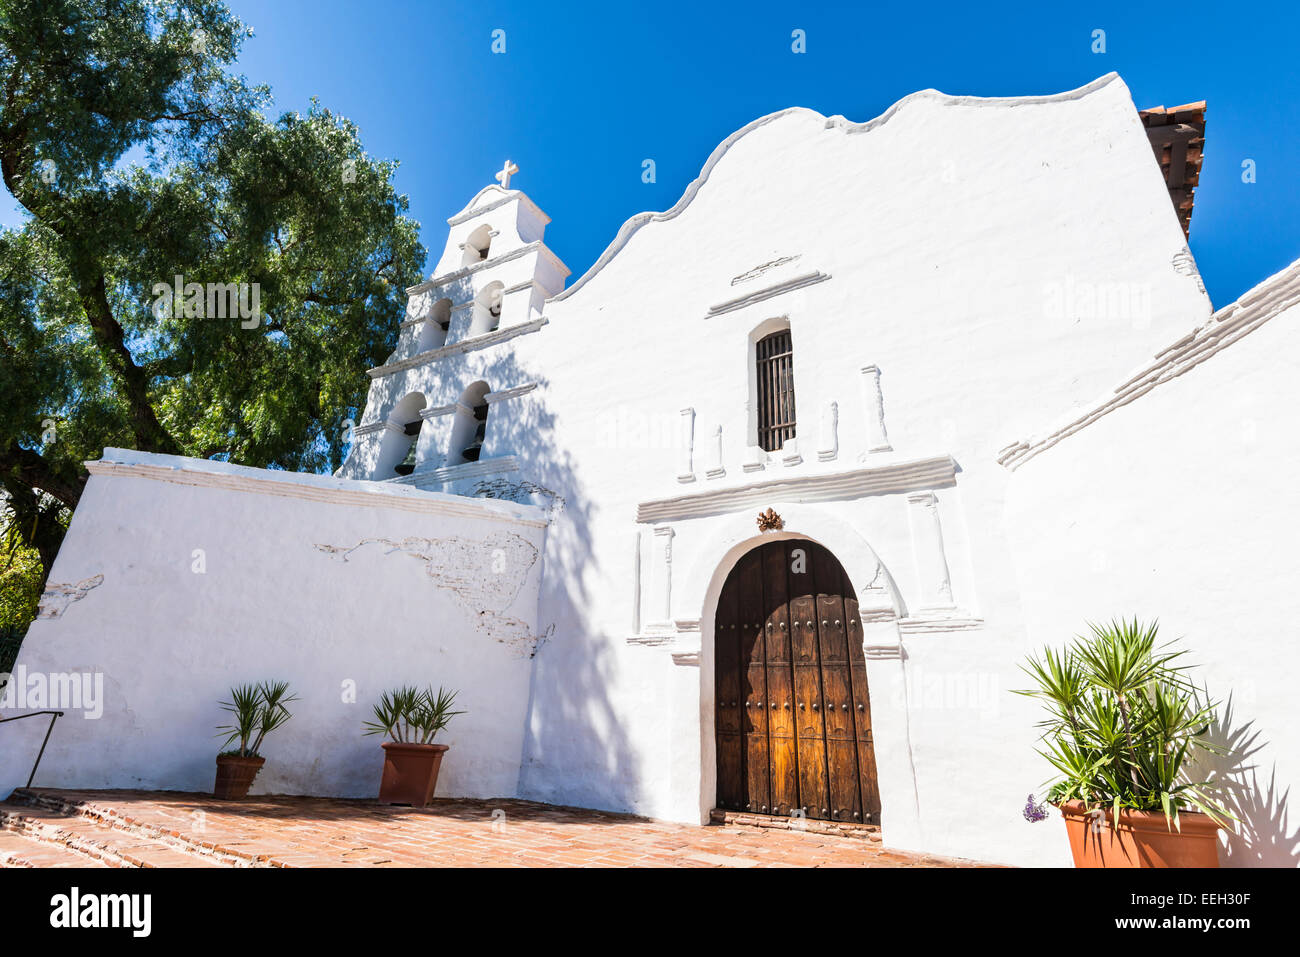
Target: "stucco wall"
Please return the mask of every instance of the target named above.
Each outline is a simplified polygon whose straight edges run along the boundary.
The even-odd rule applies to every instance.
[[[1296,866],[1300,861],[1300,831],[1285,802],[1300,779],[1300,734],[1293,680],[1300,663],[1294,623],[1300,613],[1300,565],[1292,542],[1300,495],[1295,479],[1300,447],[1294,414],[1300,395],[1294,359],[1300,349],[1300,307],[1294,305],[1206,361],[1107,415],[1023,465],[1014,475],[1007,504],[1006,526],[1015,543],[1017,575],[1029,631],[1035,643],[1061,644],[1089,621],[1124,616],[1159,620],[1163,638],[1178,639],[1196,676],[1224,705],[1213,738],[1238,750],[1233,759],[1214,762],[1232,785],[1229,807],[1241,821],[1220,859],[1227,866]]]
[[[515,341],[509,362],[520,380],[543,384],[491,426],[508,430],[523,475],[561,493],[568,502],[549,538],[540,618],[556,635],[537,662],[522,789],[529,796],[695,821],[711,799],[707,743],[712,717],[708,668],[674,660],[674,648],[709,643],[709,634],[684,633],[666,647],[633,641],[633,593],[652,589],[653,531],[672,524],[673,619],[709,619],[702,583],[727,557],[706,528],[723,517],[637,524],[638,503],[776,479],[801,479],[947,454],[958,466],[955,486],[935,489],[958,616],[980,624],[905,636],[905,658],[872,663],[873,712],[881,710],[883,828],[886,844],[1021,863],[1065,863],[1064,841],[1019,817],[1025,795],[1045,778],[1032,753],[1032,716],[1009,690],[1021,684],[1014,662],[1027,643],[1002,500],[1010,473],[995,461],[998,448],[1041,425],[1044,414],[1083,405],[1211,312],[1195,274],[1175,267],[1185,242],[1127,88],[1112,78],[1058,98],[995,101],[918,94],[864,127],[799,109],[761,120],[721,145],[677,208],[630,224],[595,270],[546,305],[547,327]],[[772,319],[787,319],[792,332],[799,428],[797,465],[774,453],[758,471],[744,471],[753,443],[748,341]],[[895,581],[903,615],[924,604],[905,493],[817,504],[816,510],[871,545]],[[891,452],[874,452],[862,369],[878,366]],[[1090,308],[1080,289],[1103,294],[1116,284],[1138,290],[1139,308]],[[693,482],[682,485],[681,409],[695,410]],[[830,458],[820,422],[829,403],[837,403],[838,429]],[[927,682],[938,691],[901,702],[904,687]],[[798,492],[765,502],[785,514]],[[723,454],[714,462],[713,434],[721,425]],[[736,513],[752,529],[754,507]],[[957,687],[984,689],[969,701]]]
[[[529,506],[469,501],[421,491],[109,449],[92,475],[52,571],[52,585],[101,580],[72,601],[49,601],[24,641],[15,672],[103,674],[102,716],[72,709],[57,723],[35,783],[46,786],[211,790],[219,742],[214,729],[229,717],[219,708],[232,684],[284,678],[298,695],[290,722],[268,737],[255,792],[374,796],[382,764],[379,737],[362,737],[362,726],[381,690],[406,683],[459,688],[461,710],[440,742],[450,745],[437,789],[443,795],[492,797],[513,794],[521,760],[543,536],[542,516]],[[0,794],[25,781],[43,730],[43,718],[5,726],[23,731],[0,738]]]
[[[188,543],[192,509],[151,493],[130,492],[99,511],[114,516],[162,503],[161,519],[120,520],[86,547],[74,522],[71,556],[119,550],[171,589],[163,612],[204,636],[201,701],[215,701],[239,662],[217,656],[232,620],[255,634],[268,616],[289,636],[303,613],[343,638],[314,684],[336,696],[338,681],[357,671],[376,687],[411,675],[374,648],[397,648],[418,665],[427,654],[438,679],[484,696],[468,705],[517,756],[487,782],[460,783],[449,758],[447,793],[493,792],[698,823],[713,804],[712,613],[726,572],[759,538],[753,515],[769,505],[786,519],[785,535],[814,539],[832,550],[876,615],[864,625],[886,845],[1021,864],[1067,864],[1064,833],[1020,818],[1025,796],[1048,776],[1034,752],[1034,706],[1015,695],[1024,653],[1095,606],[1057,599],[1059,581],[1077,579],[1066,512],[1103,515],[1117,535],[1132,532],[1145,499],[1113,469],[1089,486],[1070,446],[1095,441],[1082,432],[1013,472],[998,459],[1057,415],[1083,409],[1211,314],[1129,91],[1114,75],[1061,96],[990,100],[917,93],[866,125],[795,109],[760,119],[721,144],[674,209],[631,219],[596,266],[534,316],[534,297],[564,272],[541,252],[475,267],[464,278],[464,301],[496,281],[519,286],[520,304],[497,338],[448,349],[431,360],[376,373],[363,423],[380,423],[406,394],[420,391],[428,409],[449,408],[478,379],[493,389],[482,461],[456,474],[431,474],[448,450],[450,414],[424,421],[413,484],[534,502],[522,515],[549,519],[540,563],[513,617],[535,624],[536,658],[521,664],[473,635],[425,642],[430,623],[452,615],[442,589],[415,600],[416,570],[394,581],[390,557],[364,553],[319,570],[308,551],[291,565],[312,602],[273,582],[285,564],[258,538],[259,561],[221,590],[220,623],[206,623],[202,592],[153,553],[174,539]],[[358,518],[350,508],[232,513],[199,524],[240,544],[241,528],[289,528],[293,544],[444,534],[450,518],[410,515]],[[752,341],[775,323],[788,323],[793,339],[799,437],[783,451],[755,455]],[[1155,531],[1223,506],[1202,501],[1203,485],[1179,479],[1180,461],[1136,432],[1132,457],[1152,456]],[[361,708],[330,706],[312,725],[335,727],[338,753],[373,754],[355,734]],[[301,636],[245,648],[247,659],[288,669]],[[487,190],[454,219],[444,265],[460,262],[452,247],[477,222],[476,203],[514,201]],[[700,510],[691,496],[778,481],[772,493]],[[925,522],[937,516],[948,587],[940,604]],[[380,431],[363,435],[342,476],[369,476]],[[39,623],[23,654],[68,660],[48,623]],[[170,767],[168,785],[210,776],[210,750]],[[310,762],[311,741],[295,740],[292,722],[267,753]],[[1220,484],[1253,489],[1250,469],[1220,461]],[[60,557],[59,582],[97,573],[92,563]],[[1223,596],[1237,576],[1209,559],[1203,572]],[[319,791],[322,779],[305,767],[292,787]],[[816,491],[827,477],[853,486],[837,497]],[[372,769],[345,786],[374,790]],[[508,240],[540,242],[541,218],[533,230]],[[194,716],[178,739],[199,740]],[[146,735],[131,728],[139,765]],[[872,399],[878,370],[884,422]],[[83,769],[110,763],[91,753]]]

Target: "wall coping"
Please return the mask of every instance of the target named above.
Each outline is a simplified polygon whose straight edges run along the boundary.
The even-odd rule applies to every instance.
[[[1153,389],[1186,373],[1272,319],[1300,303],[1300,259],[1289,266],[1255,286],[1236,301],[1215,312],[1202,324],[1155,355],[1154,359],[1139,369],[1105,396],[1070,414],[1056,425],[1028,438],[1017,440],[999,451],[997,461],[1012,472],[1034,457],[1115,410],[1132,402]]]
[[[643,502],[637,505],[637,523],[650,523],[708,516],[781,501],[814,502],[852,499],[866,496],[932,489],[954,485],[957,465],[949,455],[912,459],[872,467],[778,479]]]
[[[792,107],[760,117],[734,132],[719,144],[708,157],[700,173],[690,184],[674,206],[663,212],[641,212],[627,219],[597,261],[574,283],[551,298],[548,302],[558,302],[573,296],[605,268],[629,242],[634,234],[647,224],[672,220],[681,214],[691,203],[722,158],[739,140],[758,129],[792,115],[810,118],[820,123],[823,129],[834,129],[849,135],[867,133],[880,127],[915,103],[929,101],[948,106],[987,108],[1017,108],[1029,105],[1057,103],[1078,100],[1119,80],[1119,75],[1112,71],[1076,89],[1055,94],[1000,97],[988,97],[952,95],[931,89],[914,92],[898,100],[883,113],[867,122],[854,123],[839,115],[828,117],[814,110],[801,107]]]
[[[536,527],[546,527],[543,511],[535,506],[421,490],[410,486],[306,473],[262,469],[209,460],[112,448],[105,448],[102,459],[84,463],[92,476],[130,478],[294,498],[331,504],[393,509],[431,514],[439,514]]]

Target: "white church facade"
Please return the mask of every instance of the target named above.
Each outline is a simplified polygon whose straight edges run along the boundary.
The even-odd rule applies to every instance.
[[[543,239],[549,217],[503,173],[455,216],[431,279],[413,288],[394,354],[375,370],[350,455],[336,476],[304,476],[111,449],[96,463],[17,665],[33,671],[103,673],[102,716],[61,721],[42,760],[39,785],[205,789],[211,785],[215,704],[234,681],[287,678],[302,697],[254,790],[369,797],[377,782],[374,740],[359,736],[365,709],[383,687],[408,680],[458,687],[467,714],[450,729],[439,794],[534,799],[703,824],[718,810],[880,826],[885,846],[1017,864],[1068,865],[1061,831],[1025,823],[1019,810],[1051,773],[1036,751],[1036,705],[1016,695],[1025,654],[1115,616],[1155,618],[1191,652],[1212,692],[1230,700],[1222,734],[1252,741],[1249,766],[1226,766],[1240,823],[1220,854],[1224,865],[1295,865],[1300,841],[1287,830],[1284,792],[1300,778],[1300,729],[1289,701],[1298,564],[1288,530],[1300,517],[1293,363],[1300,319],[1300,263],[1215,312],[1201,282],[1149,132],[1122,81],[1112,74],[1068,94],[998,99],[915,93],[867,124],[793,108],[757,120],[722,142],[672,210],[631,218],[597,262],[576,281]],[[5,740],[5,792],[33,742]]]

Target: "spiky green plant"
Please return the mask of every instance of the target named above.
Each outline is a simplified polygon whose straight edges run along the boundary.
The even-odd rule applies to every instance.
[[[366,735],[383,734],[395,742],[428,744],[432,743],[437,733],[445,729],[453,717],[465,712],[451,710],[458,692],[445,690],[441,686],[435,694],[431,687],[421,691],[413,686],[404,686],[382,693],[379,702],[373,706],[375,720],[364,724]]]
[[[291,716],[286,704],[298,699],[289,693],[289,684],[283,681],[238,685],[231,689],[231,701],[221,703],[222,709],[234,715],[233,724],[217,727],[218,736],[225,735],[225,745],[239,744],[221,753],[246,757],[258,757],[265,736],[282,726]]]
[[[1144,625],[1135,620],[1088,626],[1089,632],[1061,651],[1045,650],[1021,666],[1038,687],[1015,692],[1040,700],[1050,713],[1041,723],[1042,754],[1061,775],[1049,783],[1047,798],[1055,804],[1078,799],[1090,807],[1109,807],[1118,823],[1121,809],[1163,812],[1171,829],[1179,829],[1179,810],[1200,811],[1222,824],[1233,818],[1222,805],[1223,784],[1214,775],[1200,779],[1193,770],[1197,753],[1224,754],[1206,735],[1215,718],[1215,703],[1185,677],[1188,666],[1178,663],[1184,652],[1157,645],[1158,622]]]

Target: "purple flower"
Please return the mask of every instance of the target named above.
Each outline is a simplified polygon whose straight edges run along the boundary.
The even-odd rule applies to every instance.
[[[1023,810],[1023,815],[1028,822],[1035,823],[1044,820],[1049,816],[1045,803],[1039,803],[1035,802],[1034,796],[1031,792],[1027,797],[1027,802]]]

